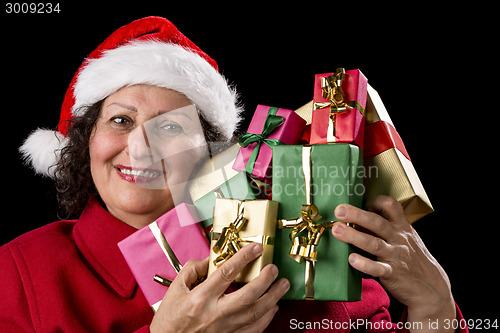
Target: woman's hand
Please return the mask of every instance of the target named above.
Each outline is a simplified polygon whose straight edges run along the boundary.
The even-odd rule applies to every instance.
[[[429,252],[416,232],[406,218],[402,207],[395,199],[385,196],[377,196],[367,202],[367,211],[348,205],[339,205],[335,212],[337,218],[344,222],[354,223],[374,234],[369,234],[340,223],[335,223],[332,229],[332,233],[337,239],[351,244],[377,257],[375,261],[353,252],[349,257],[349,263],[355,268],[362,272],[378,278],[388,292],[401,302],[408,306],[408,322],[422,322],[425,329],[429,319],[439,321],[443,326],[443,319],[455,319],[455,306],[448,277],[442,268]]]
[[[229,294],[224,294],[224,292],[243,268],[262,253],[262,244],[251,244],[245,246],[213,273],[202,284],[194,285],[199,277],[207,274],[208,266],[208,259],[189,261],[182,269],[169,288],[150,326],[150,332],[161,332],[261,332],[268,326],[278,309],[277,302],[285,294],[289,287],[289,281],[283,278],[273,284],[278,274],[277,266],[271,264],[264,267],[259,276],[238,290]]]

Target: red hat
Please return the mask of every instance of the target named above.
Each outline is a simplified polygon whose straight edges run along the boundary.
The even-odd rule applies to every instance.
[[[242,110],[237,104],[237,94],[218,71],[217,63],[180,32],[170,21],[160,17],[147,17],[135,21],[118,29],[93,51],[76,72],[67,91],[62,106],[58,130],[37,129],[26,139],[20,149],[26,161],[32,165],[36,173],[52,177],[54,172],[49,169],[58,161],[59,152],[67,143],[66,131],[67,121],[86,112],[87,107],[107,97],[123,87],[138,84],[145,84],[172,89],[183,94],[195,104],[207,121],[229,140],[241,119]]]

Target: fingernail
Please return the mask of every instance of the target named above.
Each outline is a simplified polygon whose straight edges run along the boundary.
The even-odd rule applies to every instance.
[[[285,279],[281,282],[281,286],[282,290],[286,292],[290,288],[290,284],[288,280],[286,279]]]
[[[262,253],[263,249],[263,245],[258,243],[254,245],[253,252],[256,255],[258,255]]]
[[[343,223],[339,222],[335,223],[333,228],[335,233],[340,234],[342,234],[344,231],[344,227]]]
[[[355,263],[357,260],[357,255],[353,254],[351,254],[350,256],[349,254],[348,260],[351,265]]]
[[[336,211],[336,215],[338,218],[342,218],[346,216],[346,208],[343,206],[338,206]]]
[[[278,274],[278,267],[277,269],[276,265],[271,265],[271,273],[274,274],[272,275],[276,277]]]

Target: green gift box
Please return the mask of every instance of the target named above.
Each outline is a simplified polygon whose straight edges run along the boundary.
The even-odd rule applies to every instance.
[[[273,147],[272,184],[272,199],[280,203],[278,211],[279,228],[276,232],[274,262],[278,267],[280,276],[289,279],[291,286],[284,298],[298,300],[309,299],[335,301],[357,301],[361,299],[361,273],[349,265],[347,256],[354,251],[352,246],[336,239],[331,233],[331,226],[336,220],[334,212],[338,204],[350,204],[361,208],[364,193],[363,180],[364,173],[362,151],[359,147],[349,144],[323,144],[310,146],[282,145]]]

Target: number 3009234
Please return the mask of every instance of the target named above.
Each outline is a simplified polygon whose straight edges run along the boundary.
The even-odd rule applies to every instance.
[[[59,3],[6,3],[5,9],[5,13],[10,14],[45,14],[60,13],[61,11]]]

